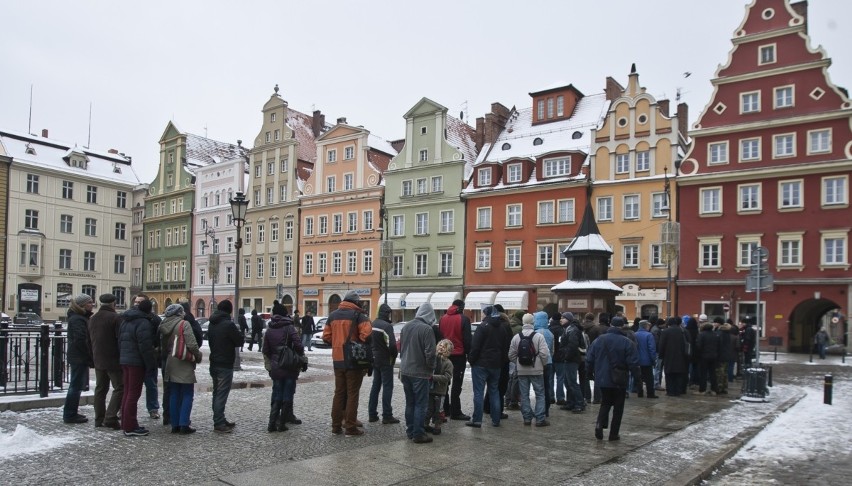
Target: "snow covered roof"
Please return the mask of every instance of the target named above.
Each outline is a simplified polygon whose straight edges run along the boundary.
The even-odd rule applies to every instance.
[[[225,142],[218,141],[190,133],[186,133],[186,165],[188,170],[194,173],[196,168],[224,161],[239,158],[247,159],[248,153],[248,149],[239,145]]]
[[[555,152],[578,151],[588,153],[591,142],[591,129],[597,127],[606,115],[610,104],[604,93],[581,97],[571,118],[558,121],[533,125],[533,107],[525,108],[513,112],[505,128],[501,133],[494,144],[483,148],[476,163],[498,163],[515,158],[533,158]]]
[[[582,281],[566,280],[550,288],[552,291],[559,290],[606,290],[620,292],[624,291],[620,287],[607,280],[588,280]]]
[[[12,165],[29,165],[42,168],[49,168],[58,172],[89,178],[132,186],[138,185],[140,180],[130,164],[130,159],[122,155],[97,151],[34,135],[10,131],[0,131],[0,143],[7,155],[13,158]],[[87,156],[86,168],[71,167],[63,159],[72,153],[78,153]]]
[[[472,172],[472,166],[477,156],[475,140],[475,129],[463,121],[451,116],[447,116],[447,142],[461,152],[466,162],[463,175],[465,180],[469,178]]]
[[[288,108],[288,116],[286,123],[293,131],[298,144],[297,155],[298,159],[312,163],[316,162],[316,138],[313,131],[313,116]],[[323,132],[330,128],[330,125],[326,124],[322,127]]]
[[[613,253],[612,249],[600,234],[591,234],[589,235],[576,237],[563,252],[564,253],[579,251],[600,251]]]
[[[373,149],[383,152],[392,156],[396,156],[398,152],[390,143],[382,138],[370,133],[368,136],[368,146]]]

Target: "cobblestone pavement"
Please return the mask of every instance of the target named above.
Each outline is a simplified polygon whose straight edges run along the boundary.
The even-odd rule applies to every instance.
[[[746,422],[766,415],[772,404],[748,404],[719,397],[695,397],[628,400],[620,443],[595,441],[592,434],[596,406],[581,416],[553,409],[551,428],[524,428],[516,411],[498,428],[471,429],[451,420],[432,445],[418,446],[405,440],[404,425],[365,424],[366,436],[357,438],[330,435],[330,406],[333,384],[329,350],[311,352],[311,369],[298,383],[295,412],[305,423],[291,427],[288,432],[271,434],[266,431],[270,391],[259,353],[244,351],[243,371],[235,373],[235,381],[246,385],[231,392],[227,408],[228,418],[238,424],[233,434],[213,434],[209,377],[206,364],[198,366],[199,380],[193,410],[193,424],[199,431],[191,436],[171,435],[168,428],[140,414],[140,422],[152,431],[149,437],[125,438],[121,433],[84,425],[62,425],[60,407],[0,413],[0,430],[7,432],[22,424],[40,436],[69,438],[71,442],[42,454],[0,455],[0,476],[4,484],[138,484],[142,483],[279,484],[297,476],[307,484],[517,484],[524,478],[536,478],[542,484],[596,484],[628,481],[632,484],[683,484],[693,475],[676,473],[689,470],[729,440],[714,423],[730,422],[734,436],[742,428],[724,417],[739,418]],[[776,365],[776,386],[771,402],[795,401],[803,386],[824,372],[820,366]],[[404,405],[401,386],[396,381],[393,413],[402,419]],[[364,378],[359,416],[365,423],[370,378]],[[850,381],[849,367],[829,366],[835,373],[835,383]],[[469,374],[461,397],[468,413],[472,399]],[[327,475],[337,464],[349,464],[346,479]],[[714,478],[732,478],[719,484],[747,483],[722,469]],[[92,418],[92,406],[83,406],[81,412]]]

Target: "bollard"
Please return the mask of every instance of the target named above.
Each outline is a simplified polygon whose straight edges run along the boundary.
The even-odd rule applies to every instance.
[[[825,375],[824,380],[824,404],[832,405],[832,397],[833,379],[832,375]]]
[[[39,387],[39,391],[40,397],[44,398],[48,396],[49,389],[49,385],[48,381],[49,377],[49,366],[48,368],[50,347],[49,324],[43,323],[40,327],[40,338],[39,342],[40,350]]]
[[[845,348],[842,354],[842,363],[845,364],[846,352]]]
[[[811,348],[811,351],[809,355],[809,363],[813,363],[813,351]]]
[[[777,345],[774,349],[774,361],[778,362],[777,361]],[[771,386],[771,378],[770,379],[770,385],[768,386]],[[771,377],[771,373],[770,376]]]
[[[767,382],[768,387],[773,387],[773,368],[770,366],[767,371],[768,375],[768,384]]]

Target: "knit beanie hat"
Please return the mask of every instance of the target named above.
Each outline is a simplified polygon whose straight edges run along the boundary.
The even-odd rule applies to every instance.
[[[233,304],[228,300],[224,300],[220,302],[219,302],[217,306],[217,309],[230,315],[233,311]]]
[[[353,290],[349,290],[344,296],[343,300],[346,301],[357,304],[360,300],[360,298],[357,293]]]
[[[456,306],[459,310],[460,310],[464,309],[465,305],[464,301],[459,299],[457,299],[453,301],[452,305]]]
[[[453,342],[447,339],[443,339],[437,343],[436,348],[436,353],[437,355],[445,358],[449,357],[452,352],[454,348]]]
[[[179,316],[183,316],[185,312],[183,306],[180,304],[171,304],[166,308],[165,313],[165,317],[169,317],[177,315]]]
[[[566,312],[562,314],[561,317],[569,321],[570,322],[574,321],[575,318],[572,312]]]
[[[89,303],[94,303],[94,301],[90,295],[86,294],[80,294],[76,296],[74,300],[77,305],[81,307],[86,304]]]
[[[534,316],[529,313],[525,313],[522,319],[522,323],[525,325],[533,325],[534,323]]]

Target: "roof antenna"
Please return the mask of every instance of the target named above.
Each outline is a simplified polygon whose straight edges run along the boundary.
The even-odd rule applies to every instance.
[[[89,149],[91,148],[91,130],[92,110],[92,102],[90,101],[89,119],[88,128],[88,135],[87,144],[86,148]]]
[[[30,135],[32,131],[31,128],[32,116],[33,94],[33,84],[31,84],[30,102],[29,107],[29,115],[28,128],[28,132]]]

